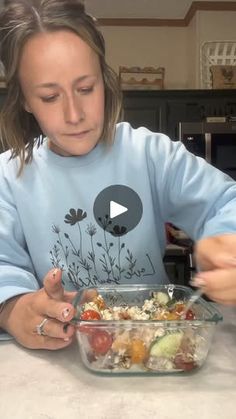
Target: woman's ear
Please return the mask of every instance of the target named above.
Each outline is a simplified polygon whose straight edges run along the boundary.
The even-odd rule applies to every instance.
[[[23,106],[26,112],[31,113],[32,113],[32,112],[27,102],[25,101],[24,100]]]
[[[20,100],[21,104],[21,105],[24,110],[29,113],[32,113],[32,111],[24,96],[23,95],[22,93]]]

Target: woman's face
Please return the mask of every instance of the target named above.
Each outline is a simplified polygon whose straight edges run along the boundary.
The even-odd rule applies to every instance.
[[[57,153],[65,156],[86,154],[94,148],[102,134],[104,122],[104,86],[99,59],[96,53],[78,36],[72,32],[63,30],[61,31],[38,34],[28,40],[23,49],[20,62],[19,73],[20,84],[25,98],[25,109],[33,114],[37,120],[44,134],[48,137],[50,149]]]

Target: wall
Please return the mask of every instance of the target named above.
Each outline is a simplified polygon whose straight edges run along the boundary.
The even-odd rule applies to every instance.
[[[208,41],[236,41],[236,27],[235,23],[236,19],[236,12],[231,11],[227,13],[207,12],[198,12],[199,24],[199,38],[197,44],[196,44],[198,56],[200,57],[200,50],[203,44]],[[200,71],[198,74],[198,85],[200,82]]]
[[[170,88],[187,88],[187,72],[186,63],[187,59],[186,52],[187,54],[186,44],[187,40],[186,33],[186,28],[178,28],[158,27],[154,28],[140,27],[104,27],[102,30],[106,41],[107,49],[107,60],[118,73],[119,65],[132,66],[162,66],[166,68],[166,87]]]
[[[200,11],[195,14],[188,27],[101,27],[107,46],[107,59],[111,66],[118,72],[119,65],[132,66],[162,66],[166,68],[165,85],[167,89],[173,89],[200,88],[200,48],[203,43],[207,41],[218,40],[236,40],[236,12],[228,11],[223,12],[209,11]],[[4,1],[0,0],[0,7]]]
[[[230,12],[198,12],[199,16],[199,31],[200,35],[199,39],[201,43],[208,40],[236,40],[236,26],[235,22],[236,20],[236,12],[232,11]]]
[[[200,88],[200,66],[199,62],[200,48],[203,42],[215,40],[236,40],[236,12],[206,12],[202,11],[197,13],[190,23],[188,27],[179,28],[177,27],[149,27],[103,27],[102,31],[104,35],[107,47],[107,59],[111,66],[118,72],[119,65],[132,66],[163,66],[166,70],[165,86],[169,89],[173,89]]]
[[[198,37],[199,39],[198,22],[198,15],[196,14],[191,21],[188,28],[187,33],[187,58],[186,67],[188,71],[187,78],[187,84],[189,88],[194,88],[198,87],[198,71],[197,73],[198,65],[198,53],[197,46],[199,42]]]

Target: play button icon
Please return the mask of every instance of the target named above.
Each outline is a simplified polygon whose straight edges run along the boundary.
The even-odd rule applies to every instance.
[[[124,207],[124,206],[117,203],[118,202],[111,201],[110,204],[110,217],[111,219],[116,217],[128,211],[128,208]]]
[[[95,200],[93,210],[95,219],[101,228],[115,236],[121,236],[127,233],[136,227],[140,221],[142,216],[143,210],[142,202],[138,194],[132,189],[123,185],[113,185],[106,188],[100,192]]]

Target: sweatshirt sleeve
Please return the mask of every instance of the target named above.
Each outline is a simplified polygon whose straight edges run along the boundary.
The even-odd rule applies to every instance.
[[[28,253],[26,244],[17,212],[16,208],[0,201],[0,303],[14,296],[36,290],[40,287],[34,275],[34,271],[30,257]]]
[[[0,303],[5,301],[14,296],[35,291],[39,289],[39,285],[34,275],[32,265],[26,246],[20,223],[16,209],[10,206],[9,204],[0,202]],[[0,330],[0,341],[12,338],[8,335]]]
[[[0,159],[0,304],[12,297],[26,293],[33,292],[40,288],[39,284],[34,274],[34,270],[22,228],[20,218],[14,201],[14,197],[11,191],[10,183],[12,173],[8,172],[8,156],[3,153]],[[0,332],[0,340],[9,338],[9,335]],[[17,178],[14,174],[14,182],[17,182]]]
[[[164,135],[163,135],[150,146],[156,149],[155,162],[155,171],[156,187],[162,215],[165,222],[171,222],[179,228],[183,230],[195,241],[208,236],[213,236],[228,233],[236,233],[236,182],[231,178],[202,159],[187,151],[183,144],[179,142],[174,142]]]

